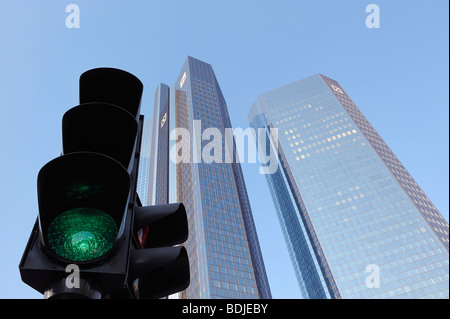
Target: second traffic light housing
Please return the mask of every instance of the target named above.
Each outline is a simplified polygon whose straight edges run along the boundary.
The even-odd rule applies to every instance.
[[[186,210],[182,203],[142,207],[136,207],[135,211],[133,231],[139,242],[140,248],[131,252],[129,276],[131,280],[136,280],[136,295],[140,298],[160,298],[186,289],[190,283],[190,272],[188,255],[186,249],[181,246],[172,247],[181,244],[187,240],[188,236],[188,224]]]

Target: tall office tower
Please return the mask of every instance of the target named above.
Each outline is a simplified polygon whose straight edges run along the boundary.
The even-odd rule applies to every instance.
[[[278,171],[266,176],[302,293],[307,298],[449,298],[449,225],[342,88],[337,82],[322,75],[315,75],[260,95],[251,108],[248,120],[254,128],[278,128]],[[274,142],[272,137],[266,133],[266,139]]]
[[[231,127],[227,107],[211,65],[188,56],[174,87],[170,87],[161,83],[156,90],[152,139],[152,156],[150,164],[150,187],[152,195],[151,203],[158,204],[182,202],[187,209],[189,228],[189,238],[185,245],[190,259],[191,283],[187,290],[181,293],[181,298],[271,298],[270,291],[240,164],[232,163],[205,162],[203,154],[213,138],[204,134],[209,127],[225,136],[224,130]],[[176,148],[183,139],[176,133],[185,131],[184,141],[192,150]],[[183,160],[178,163],[175,157],[181,153]],[[225,151],[224,140],[217,144]]]
[[[151,147],[152,119],[144,119],[143,132],[140,154],[138,175],[137,186],[137,192],[143,206],[148,206],[149,190],[150,164],[151,154]]]

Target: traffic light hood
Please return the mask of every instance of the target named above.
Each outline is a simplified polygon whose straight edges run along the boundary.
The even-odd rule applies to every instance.
[[[113,68],[96,68],[85,72],[81,75],[79,84],[80,86],[80,104],[92,102],[100,102],[114,104],[128,111],[138,120],[140,112],[141,99],[143,90],[143,84],[137,77],[125,71]]]

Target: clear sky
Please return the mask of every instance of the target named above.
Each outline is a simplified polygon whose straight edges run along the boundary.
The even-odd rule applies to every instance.
[[[103,66],[120,68],[135,74],[145,84],[141,112],[148,118],[152,115],[154,92],[159,82],[173,85],[188,54],[212,65],[228,106],[231,122],[234,127],[248,128],[247,114],[254,100],[263,92],[320,72],[338,81],[447,220],[449,215],[449,2],[444,0],[425,1],[411,0],[317,0],[313,1],[285,0],[192,0],[152,1],[148,0],[118,1],[107,0],[33,1],[14,0],[0,2],[0,249],[2,256],[0,263],[0,298],[42,298],[34,290],[21,282],[18,265],[38,212],[36,185],[37,174],[41,167],[62,153],[61,122],[63,114],[78,103],[78,78],[87,69]],[[277,298],[298,298],[300,294],[264,175],[258,175],[258,164],[243,164],[243,170],[273,296]],[[367,29],[365,7],[373,2],[380,7],[380,29]],[[80,28],[66,28],[66,6],[73,3],[80,7]]]

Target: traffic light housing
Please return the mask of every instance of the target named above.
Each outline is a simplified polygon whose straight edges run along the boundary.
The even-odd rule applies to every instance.
[[[189,285],[189,263],[186,251],[183,247],[165,247],[183,243],[188,237],[186,213],[182,204],[156,208],[141,206],[136,190],[143,123],[144,117],[139,114],[143,85],[134,75],[121,70],[109,68],[98,68],[83,73],[80,78],[80,104],[65,113],[62,122],[63,148],[62,155],[43,166],[37,177],[39,215],[19,266],[23,281],[49,298],[112,298],[116,297],[139,298],[155,298],[184,289]],[[79,266],[82,287],[67,286],[64,281],[67,276],[66,268],[69,264]],[[147,237],[159,246],[150,248],[139,243],[138,234],[153,229]],[[155,225],[168,232],[163,234],[156,232]],[[155,282],[156,278],[166,278],[165,282]]]
[[[134,151],[138,128],[138,123],[133,115],[121,108],[112,104],[102,103],[90,103],[82,104],[71,109],[64,114],[62,123],[63,141],[63,154],[67,154],[77,152],[94,152],[106,155],[116,160],[131,173],[133,162]]]
[[[39,172],[38,179],[39,224],[42,244],[50,255],[55,258],[67,263],[76,262],[81,263],[94,262],[104,257],[113,250],[113,246],[123,234],[124,215],[128,204],[130,189],[130,176],[120,163],[109,157],[98,153],[86,152],[79,152],[61,156],[46,164]]]
[[[137,207],[135,211],[134,222],[134,234],[138,239],[140,249],[135,250],[131,252],[130,265],[130,280],[138,279],[136,293],[139,298],[160,298],[185,289],[189,286],[190,281],[189,262],[187,252],[185,248],[181,246],[173,247],[186,241],[188,237],[188,225],[185,206],[181,203],[142,207]]]
[[[85,71],[80,77],[80,104],[95,102],[107,103],[119,106],[125,110],[126,110],[138,120],[140,116],[141,98],[143,90],[143,86],[139,79],[133,75],[125,71],[119,70],[112,68],[99,68]]]

